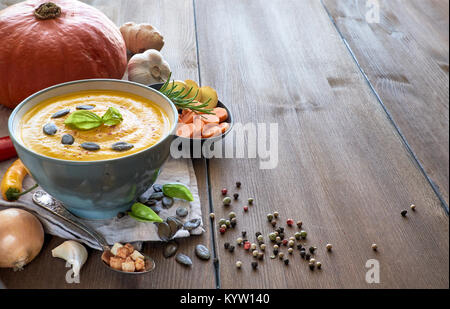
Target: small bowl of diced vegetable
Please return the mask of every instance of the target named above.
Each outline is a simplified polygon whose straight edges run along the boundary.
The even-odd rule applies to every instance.
[[[233,117],[230,110],[219,100],[216,90],[208,86],[199,87],[196,82],[192,80],[178,81],[170,81],[170,76],[166,83],[159,83],[150,85],[150,87],[160,91],[172,101],[178,109],[179,115],[176,133],[177,137],[183,141],[191,142],[196,141],[201,141],[201,144],[207,140],[213,142],[217,141],[225,137],[231,130],[233,126]]]

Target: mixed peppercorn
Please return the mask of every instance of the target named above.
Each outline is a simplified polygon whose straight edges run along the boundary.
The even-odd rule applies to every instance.
[[[268,223],[273,227],[273,231],[269,232],[267,235],[268,240],[273,243],[270,258],[273,259],[279,258],[287,267],[290,263],[288,256],[292,256],[295,252],[295,247],[299,252],[300,257],[307,262],[308,267],[312,271],[316,269],[322,270],[322,263],[315,258],[319,249],[315,246],[306,246],[302,242],[306,240],[308,236],[308,232],[303,229],[303,220],[295,221],[291,218],[286,220],[286,226],[294,235],[287,237],[287,230],[281,226],[279,221],[280,215],[279,211],[275,211],[266,215]],[[264,235],[259,231],[255,233],[255,242],[253,243],[248,240],[247,231],[242,231],[241,236],[236,239],[236,245],[251,253],[251,256],[256,260],[263,260],[267,246]],[[228,216],[230,220],[224,219],[220,219],[219,224],[219,232],[224,235],[227,230],[235,227],[237,223],[237,214],[231,211]],[[224,188],[220,191],[224,195],[223,206],[231,206],[232,200],[228,195],[228,190]],[[248,212],[249,208],[254,202],[254,198],[248,198],[247,205],[244,205],[244,212]],[[235,247],[227,242],[223,246],[230,252],[234,252]],[[333,245],[329,243],[324,246],[325,251],[332,253]],[[250,263],[253,270],[258,270],[258,262],[254,261]],[[243,266],[243,262],[238,260],[235,265],[240,270]],[[378,251],[378,245],[374,243],[371,247],[374,251]],[[239,200],[239,194],[234,192],[233,196],[234,200]],[[407,214],[407,210],[402,210],[401,215],[405,218]],[[412,211],[415,211],[416,207],[413,203],[410,207]],[[236,181],[236,187],[240,188],[242,184]],[[299,229],[292,232],[291,228],[295,226]],[[287,254],[281,250],[282,247],[286,247]],[[213,221],[215,216],[212,212],[210,216]]]

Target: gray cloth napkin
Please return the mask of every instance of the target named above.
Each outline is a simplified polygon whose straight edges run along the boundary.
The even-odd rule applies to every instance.
[[[195,201],[191,202],[175,199],[174,205],[168,209],[163,208],[159,214],[162,219],[166,219],[169,216],[176,216],[176,209],[181,206],[187,207],[189,211],[188,217],[180,218],[182,222],[199,218],[202,222],[199,227],[191,231],[181,229],[175,234],[174,238],[179,238],[202,234],[204,231],[197,182],[191,159],[175,159],[169,158],[164,165],[160,174],[156,182],[162,184],[176,182],[185,184],[189,188],[193,195]],[[160,241],[157,231],[157,225],[153,223],[148,223],[138,222],[128,216],[120,218],[114,218],[106,220],[94,220],[80,219],[81,222],[102,234],[109,244],[117,242],[125,243],[130,242],[136,243],[139,248],[142,241]],[[47,234],[48,233],[66,239],[72,239],[77,240],[95,249],[101,250],[101,248],[95,240],[85,233],[69,223],[55,216],[36,205],[32,201],[32,192],[21,197],[19,201],[13,202],[7,202],[0,198],[0,209],[4,207],[17,207],[25,209],[32,212],[38,216],[42,223]],[[15,159],[0,162],[0,175],[2,176]],[[24,184],[24,188],[30,187],[34,184],[34,180],[30,177],[26,177]]]

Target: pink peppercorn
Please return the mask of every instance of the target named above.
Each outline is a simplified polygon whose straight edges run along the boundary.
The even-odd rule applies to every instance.
[[[288,240],[286,239],[285,238],[282,242],[282,243],[285,247],[288,243]]]
[[[244,244],[244,248],[245,250],[249,250],[251,246],[251,243],[248,241],[247,240]]]
[[[294,220],[290,219],[287,220],[287,225],[291,227],[294,223]]]
[[[223,188],[221,191],[222,195],[226,195],[227,193],[228,192],[226,188]]]
[[[220,228],[219,231],[222,235],[223,234],[226,232],[226,229],[224,228]]]
[[[248,206],[244,206],[244,208],[243,208],[246,213],[248,210]]]

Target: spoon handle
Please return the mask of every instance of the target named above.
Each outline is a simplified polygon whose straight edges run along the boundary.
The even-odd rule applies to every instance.
[[[86,233],[97,241],[104,251],[111,250],[107,242],[104,237],[93,229],[87,226],[81,222],[73,215],[65,209],[63,205],[49,194],[41,190],[37,190],[33,195],[32,199],[35,204],[48,211],[54,215],[66,221],[75,226]]]

